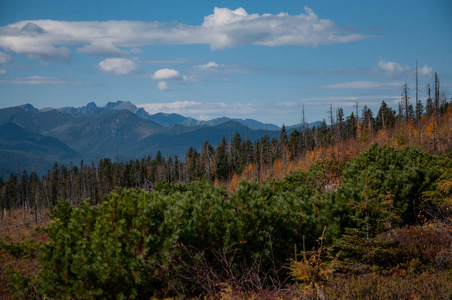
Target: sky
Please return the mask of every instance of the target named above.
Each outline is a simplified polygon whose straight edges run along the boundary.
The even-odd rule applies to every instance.
[[[314,1],[283,0],[275,1],[164,0],[146,1],[102,0],[96,1],[0,0],[0,108],[30,103],[37,108],[74,106],[78,108],[94,101],[99,107],[118,100],[131,102],[153,114],[160,112],[180,114],[202,120],[207,120],[224,116],[243,119],[250,118],[266,123],[291,125],[300,123],[303,107],[307,122],[328,119],[328,109],[341,107],[347,115],[354,111],[356,101],[360,110],[366,105],[376,113],[382,100],[396,109],[405,82],[409,85],[411,101],[415,100],[415,70],[418,63],[419,99],[426,101],[426,84],[433,83],[433,74],[437,73],[447,100],[451,98],[452,80],[452,0]]]

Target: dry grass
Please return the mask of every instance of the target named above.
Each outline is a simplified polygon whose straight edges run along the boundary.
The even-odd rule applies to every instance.
[[[15,244],[31,240],[36,243],[45,242],[48,240],[46,235],[42,229],[44,227],[51,221],[47,214],[48,210],[42,212],[41,217],[38,214],[38,223],[35,222],[35,215],[30,213],[23,214],[23,210],[16,209],[11,211],[11,215],[10,217],[2,215],[3,219],[0,219],[0,241]],[[0,248],[0,299],[15,299],[11,293],[10,287],[7,280],[6,271],[7,266],[10,265],[14,270],[19,272],[21,275],[36,274],[39,266],[39,260],[36,255],[26,258],[15,257],[4,250]]]
[[[38,214],[37,223],[33,211],[28,211],[24,214],[22,209],[15,209],[11,211],[10,217],[7,213],[2,213],[0,220],[0,240],[11,242],[19,242],[27,240],[33,237],[36,231],[46,226],[50,221],[48,214],[48,209],[43,210],[41,214]]]

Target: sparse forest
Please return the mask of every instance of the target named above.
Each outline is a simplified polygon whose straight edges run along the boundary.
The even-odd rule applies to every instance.
[[[330,107],[327,121],[317,127],[307,128],[303,112],[300,128],[288,131],[284,125],[278,137],[265,135],[254,143],[247,137],[233,132],[216,146],[205,142],[201,149],[188,148],[185,157],[164,157],[159,151],[156,156],[122,162],[106,158],[73,166],[55,165],[44,177],[24,170],[0,181],[1,229],[0,254],[0,298],[104,299],[197,298],[240,299],[247,298],[294,299],[359,299],[372,295],[377,299],[447,299],[452,297],[452,106],[445,93],[441,93],[436,73],[433,93],[428,85],[426,103],[411,99],[407,84],[402,88],[400,104],[396,112],[383,100],[377,113],[356,103],[355,112],[345,117],[343,109]]]

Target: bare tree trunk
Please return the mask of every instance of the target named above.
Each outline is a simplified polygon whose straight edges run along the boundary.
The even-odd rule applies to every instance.
[[[433,142],[433,154],[436,154],[436,142],[435,125],[436,120],[435,116],[435,112],[433,115],[433,128],[432,132]]]
[[[420,117],[420,104],[418,98],[418,72],[417,59],[416,61],[416,111],[416,128],[420,127],[419,126]]]
[[[37,204],[35,200],[34,211],[35,219],[35,223],[38,224],[37,213]]]

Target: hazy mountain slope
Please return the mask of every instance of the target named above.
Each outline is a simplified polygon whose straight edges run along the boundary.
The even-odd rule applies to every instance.
[[[63,128],[66,126],[72,126],[87,119],[74,116],[75,115],[61,113],[55,110],[47,110],[43,112],[31,109],[33,107],[29,104],[28,109],[23,106],[14,107],[10,108],[0,109],[0,125],[10,122],[15,124],[29,131],[43,134],[51,130],[57,130],[57,128]]]
[[[230,137],[231,139],[237,131],[241,136],[243,140],[245,140],[248,132],[248,137],[253,142],[263,136],[267,132],[264,130],[247,130],[247,127],[235,121],[228,121],[228,122],[213,126],[205,126],[199,127],[195,130],[180,133],[175,135],[161,134],[152,135],[141,141],[143,147],[147,151],[138,153],[139,155],[154,154],[160,150],[164,156],[169,156],[178,155],[180,158],[184,156],[189,147],[193,147],[201,152],[204,141],[209,141],[209,143],[215,146],[222,140],[224,135],[230,143]],[[271,138],[279,135],[279,131],[267,131]]]
[[[149,119],[160,125],[164,127],[169,127],[173,126],[177,124],[183,124],[188,118],[178,114],[172,113],[173,114],[161,113],[156,113],[158,114],[150,115]]]
[[[11,122],[20,126],[26,129],[37,128],[38,124],[37,120],[35,119],[36,113],[30,112],[29,109],[25,109],[23,105],[22,107],[16,106],[18,107],[12,107],[8,108],[0,109],[0,125],[7,124],[5,123]],[[30,106],[25,106],[28,108]]]
[[[67,124],[65,126],[52,129],[46,132],[46,134],[57,137],[77,151],[87,156],[94,157],[110,156],[129,152],[133,153],[141,140],[150,135],[161,131],[163,128],[157,124],[149,120],[144,120],[126,110],[114,111],[107,114],[88,118],[88,117],[79,118],[78,122]]]
[[[59,140],[53,137],[45,136],[32,132],[26,130],[18,125],[9,122],[0,126],[0,149],[5,150],[11,150],[27,152],[37,155],[42,155],[50,158],[67,159],[78,155],[78,153]]]
[[[32,132],[26,130],[18,125],[9,122],[0,126],[0,177],[5,178],[11,172],[15,173],[23,169],[27,169],[29,173],[36,170],[39,174],[45,173],[56,162],[60,164],[64,163],[67,164],[71,162],[78,163],[82,157],[78,153],[59,140],[53,137],[45,136]]]
[[[323,122],[321,121],[315,121],[317,122],[308,123],[307,126],[309,128],[317,127],[321,125],[322,125]],[[289,126],[286,127],[287,130],[291,130],[295,129],[300,130],[301,124],[302,123],[298,124],[297,124]]]
[[[165,127],[170,127],[178,124],[186,126],[197,126],[201,125],[214,126],[222,124],[230,121],[234,121],[246,126],[250,129],[255,129],[280,130],[280,128],[273,124],[265,124],[255,120],[251,119],[233,119],[226,117],[222,117],[214,119],[207,121],[202,121],[176,114],[156,113],[158,114],[151,115],[149,118],[158,124]]]
[[[59,165],[65,164],[68,167],[72,162],[77,165],[80,161],[80,159],[63,161],[51,158],[46,157],[41,155],[37,155],[30,153],[20,151],[8,150],[0,150],[0,177],[6,180],[9,173],[16,174],[24,169],[27,170],[28,174],[32,172],[36,172],[40,175],[44,175],[56,163]]]
[[[274,130],[278,130],[282,129],[278,126],[273,124],[267,124],[251,119],[233,119],[231,120],[236,121],[246,126],[250,129],[254,129],[256,130],[261,129]]]

